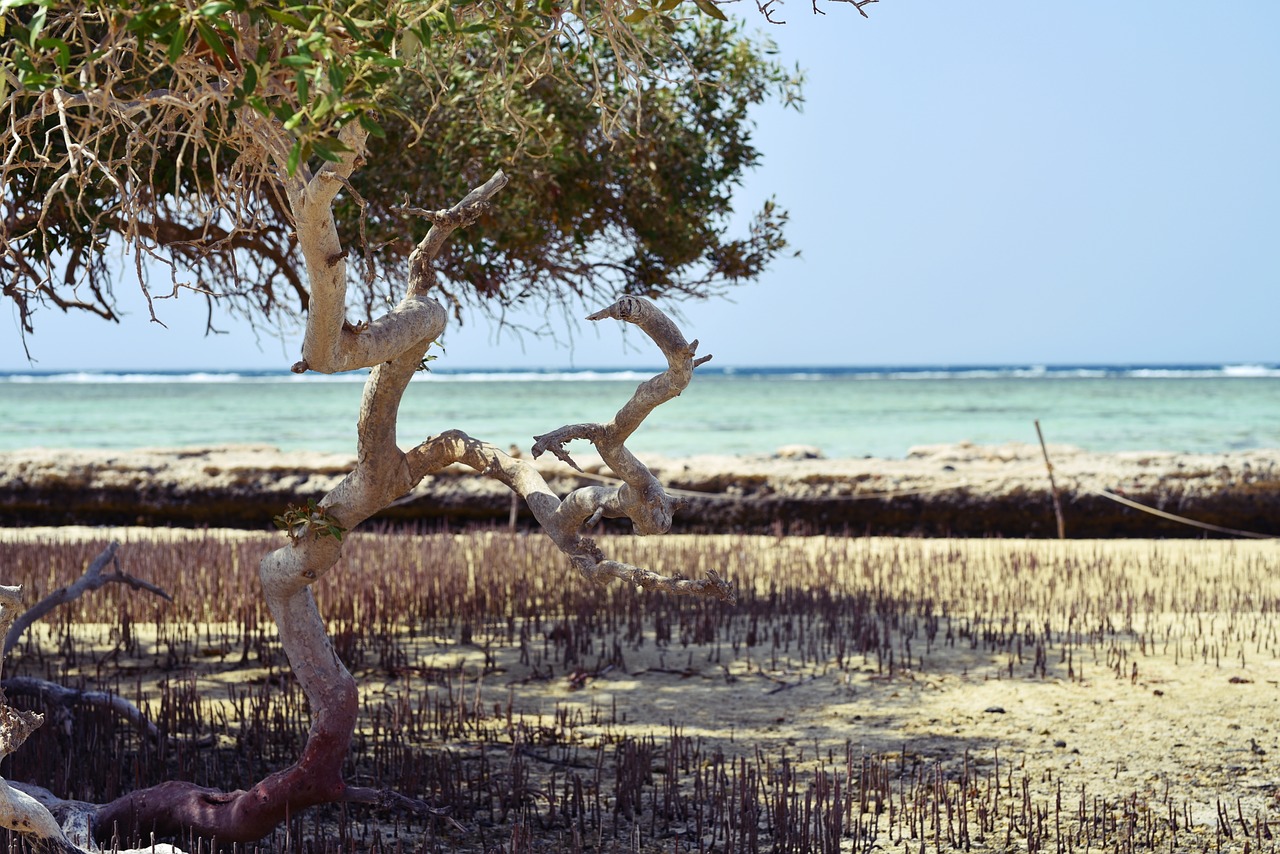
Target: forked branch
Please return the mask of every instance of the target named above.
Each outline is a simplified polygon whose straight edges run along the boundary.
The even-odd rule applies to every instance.
[[[676,325],[650,301],[629,295],[587,319],[613,318],[638,325],[658,346],[667,358],[668,370],[641,384],[610,422],[567,425],[536,438],[532,451],[535,458],[547,451],[580,471],[564,446],[574,439],[590,440],[623,483],[617,487],[594,486],[577,489],[561,500],[550,490],[542,476],[532,465],[455,430],[430,438],[407,453],[413,483],[457,461],[501,482],[523,497],[541,526],[584,576],[601,584],[617,578],[641,587],[681,595],[702,595],[729,601],[735,599],[731,584],[714,572],[699,580],[670,577],[606,558],[594,541],[582,533],[602,518],[629,518],[639,535],[668,532],[678,502],[668,494],[653,473],[626,448],[625,442],[656,407],[678,396],[690,383],[694,368],[711,357],[695,358],[697,341],[687,342]]]
[[[326,360],[323,370],[344,370],[376,353],[378,360],[366,382],[357,425],[357,461],[355,469],[320,501],[314,511],[325,525],[302,525],[285,545],[265,557],[260,566],[263,594],[279,630],[281,643],[311,709],[312,719],[303,753],[293,765],[270,774],[245,791],[220,792],[176,780],[133,792],[101,807],[94,817],[94,833],[100,842],[108,842],[116,829],[130,838],[192,835],[232,843],[259,840],[291,815],[320,803],[367,802],[376,796],[368,789],[349,786],[343,777],[360,706],[356,682],[335,653],[310,587],[335,567],[343,546],[338,537],[321,535],[328,528],[351,530],[413,487],[408,459],[395,442],[398,406],[430,343],[443,331],[444,310],[425,293],[423,277],[412,273],[401,306],[363,332],[343,329],[344,281],[332,268],[346,263],[332,253],[338,251],[331,210],[334,191],[355,161],[318,174],[291,190],[291,201],[307,218],[298,228],[313,292],[305,363],[314,356]],[[420,245],[421,269],[429,269],[444,239],[507,182],[500,173],[451,208],[464,216],[438,220]],[[433,815],[431,808],[417,801],[378,795],[388,803]],[[379,340],[376,348],[352,341],[372,336]]]
[[[634,324],[647,334],[662,351],[668,363],[666,371],[639,385],[632,397],[609,422],[601,424],[582,424],[568,425],[536,437],[532,452],[535,459],[547,451],[580,471],[564,446],[575,438],[593,442],[604,461],[625,484],[618,489],[617,506],[601,505],[604,516],[627,516],[634,522],[636,532],[643,535],[663,533],[669,530],[676,504],[649,469],[626,448],[625,443],[648,415],[660,405],[680,395],[690,382],[695,368],[709,360],[710,356],[695,358],[698,341],[687,342],[677,326],[653,303],[640,297],[626,296],[607,308],[588,317],[592,321],[611,318]]]
[[[6,657],[29,627],[57,607],[72,601],[87,593],[98,589],[109,583],[121,583],[138,590],[144,590],[172,602],[172,598],[164,589],[122,571],[117,554],[119,543],[113,542],[94,559],[81,577],[72,584],[54,591],[15,618],[5,637],[1,654]],[[104,575],[102,571],[110,562],[116,571]]]
[[[595,540],[582,532],[602,516],[619,517],[629,515],[622,495],[631,487],[625,483],[618,487],[593,486],[576,489],[562,500],[552,491],[539,471],[526,461],[512,457],[491,444],[477,440],[460,431],[454,430],[430,438],[408,452],[407,456],[414,482],[457,462],[467,466],[483,475],[500,481],[524,498],[540,525],[572,563],[588,580],[604,584],[616,578],[641,587],[677,595],[698,595],[732,602],[735,598],[731,583],[712,570],[704,579],[687,579],[677,576],[664,576],[646,569],[607,559]]]

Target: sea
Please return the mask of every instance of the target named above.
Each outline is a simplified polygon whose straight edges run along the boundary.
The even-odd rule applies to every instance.
[[[1209,453],[1280,447],[1280,364],[1221,364],[1217,365],[1120,365],[869,367],[701,367],[685,394],[655,411],[628,444],[636,453],[680,457],[708,454],[769,455],[786,445],[813,445],[828,457],[903,458],[916,446],[966,441],[986,445],[1036,442],[1037,419],[1047,441],[1099,452],[1150,451]],[[285,449],[353,453],[363,373],[331,377],[275,371],[151,371],[0,372],[0,449],[196,447],[232,444],[263,444]],[[565,424],[609,420],[637,386],[660,369],[649,370],[437,370],[419,374],[406,392],[399,417],[399,439],[404,448],[446,429],[457,428],[499,446],[529,448],[535,436]]]

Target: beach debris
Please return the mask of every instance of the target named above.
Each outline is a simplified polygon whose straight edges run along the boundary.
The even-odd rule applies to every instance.
[[[774,459],[791,460],[816,460],[825,459],[825,455],[820,448],[812,445],[796,444],[788,444],[778,448],[773,455]]]

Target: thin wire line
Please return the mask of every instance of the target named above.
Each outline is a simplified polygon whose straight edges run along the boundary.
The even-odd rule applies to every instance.
[[[1159,517],[1211,531],[1245,537],[1260,539],[1273,539],[1274,536],[1220,526],[1191,519],[1146,506],[1103,489],[1087,490],[1092,494],[1106,498],[1124,505]]]

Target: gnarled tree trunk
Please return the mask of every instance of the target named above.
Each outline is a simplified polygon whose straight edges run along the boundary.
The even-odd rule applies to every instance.
[[[302,360],[293,369],[329,373],[371,367],[359,413],[357,467],[314,508],[285,514],[289,542],[261,560],[263,594],[279,629],[283,647],[310,705],[312,721],[305,748],[296,763],[265,778],[246,791],[222,792],[175,780],[133,792],[95,810],[91,820],[97,841],[197,836],[225,843],[255,841],[307,807],[328,802],[390,803],[427,811],[429,806],[397,795],[348,785],[342,775],[357,719],[358,693],[355,680],[335,654],[310,587],[338,564],[342,549],[341,535],[411,490],[424,477],[458,461],[504,483],[526,500],[538,521],[579,571],[595,582],[616,578],[669,592],[732,598],[730,585],[714,573],[704,580],[673,579],[608,559],[583,531],[602,516],[631,518],[639,534],[666,532],[676,505],[649,470],[624,446],[627,439],[655,407],[681,393],[702,361],[674,325],[652,302],[627,296],[589,319],[613,318],[637,324],[662,349],[669,369],[641,385],[610,423],[568,425],[537,438],[534,456],[547,450],[572,463],[563,446],[574,438],[591,440],[624,483],[617,487],[587,487],[559,499],[532,466],[455,430],[432,436],[407,452],[396,445],[397,410],[406,387],[444,327],[446,311],[426,294],[434,281],[433,259],[452,231],[475,220],[508,181],[501,171],[447,211],[421,212],[434,223],[413,254],[404,300],[385,316],[355,328],[345,320],[347,265],[333,221],[332,202],[359,160],[364,132],[350,129],[343,137],[352,152],[310,176],[304,167],[285,183],[312,289]]]

